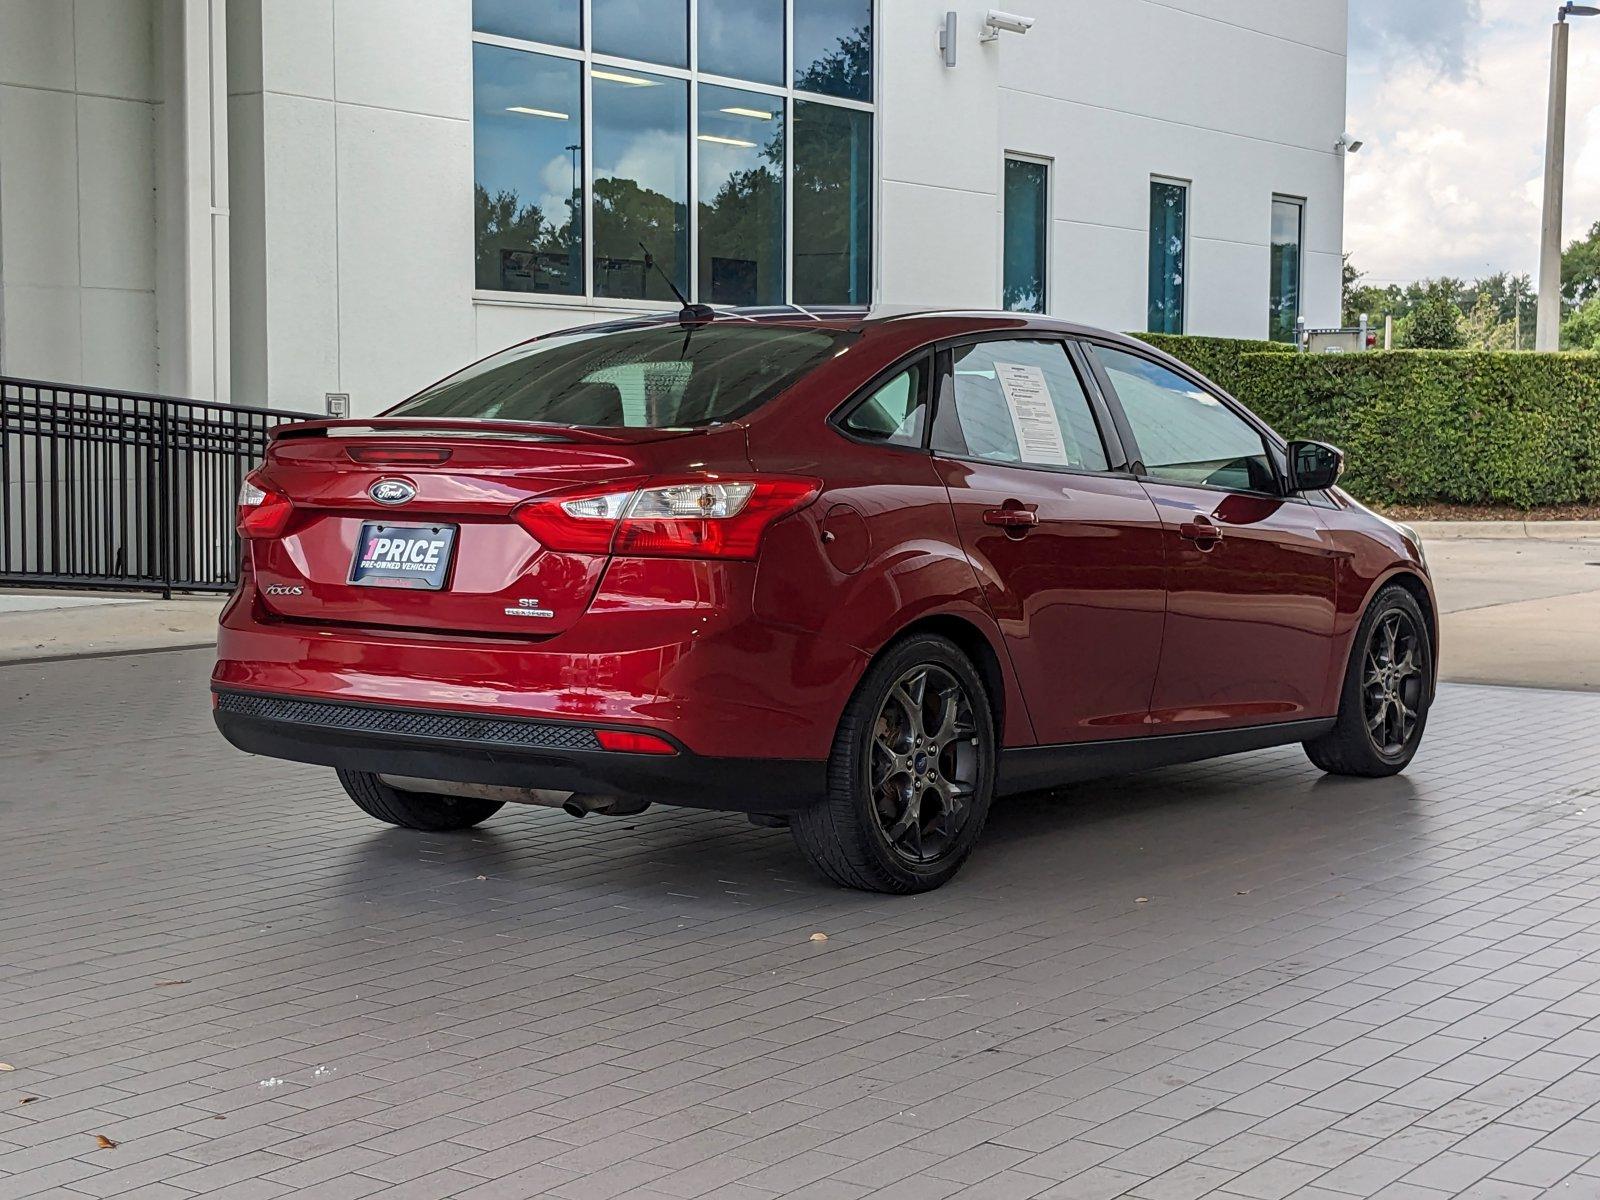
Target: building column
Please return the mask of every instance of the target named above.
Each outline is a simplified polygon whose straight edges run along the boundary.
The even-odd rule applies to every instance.
[[[231,397],[226,12],[226,0],[164,0],[159,40],[166,59],[161,174],[165,199],[161,214],[162,277],[170,296],[163,306],[160,379],[163,391],[202,399],[226,401]]]

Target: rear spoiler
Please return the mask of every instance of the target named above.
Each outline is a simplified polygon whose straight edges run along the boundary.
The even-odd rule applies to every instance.
[[[703,434],[721,426],[677,428],[610,428],[485,419],[400,417],[390,418],[312,420],[279,426],[270,433],[272,442],[315,437],[334,438],[427,438],[455,440],[463,438],[518,442],[626,444],[692,434]]]

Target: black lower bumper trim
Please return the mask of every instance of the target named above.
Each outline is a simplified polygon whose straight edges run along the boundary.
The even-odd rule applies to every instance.
[[[235,747],[253,754],[352,770],[420,778],[635,797],[678,806],[753,813],[788,813],[821,799],[825,788],[825,763],[818,761],[716,758],[683,751],[671,756],[601,751],[592,726],[400,707],[305,699],[217,689],[214,716],[219,731]]]

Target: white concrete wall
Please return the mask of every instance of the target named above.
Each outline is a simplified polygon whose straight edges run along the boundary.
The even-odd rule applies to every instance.
[[[881,110],[883,153],[880,292],[888,302],[994,305],[1000,300],[1001,181],[1006,151],[1053,160],[1049,308],[1055,314],[1117,329],[1143,330],[1147,313],[1149,184],[1155,175],[1190,181],[1187,332],[1256,338],[1266,336],[1271,204],[1274,193],[1307,199],[1303,313],[1312,324],[1338,323],[1343,209],[1343,161],[1333,150],[1345,121],[1346,0],[1014,0],[1008,7],[1038,20],[1030,34],[978,41],[987,4],[958,6],[958,65],[946,69],[937,51],[937,29],[951,0],[881,0],[886,51]]]
[[[138,390],[153,390],[157,384],[157,269],[156,130],[159,101],[153,0],[5,0],[0,5],[0,372]]]
[[[237,402],[320,410],[325,392],[351,392],[356,413],[373,412],[471,358],[538,332],[628,312],[608,304],[473,296],[471,0],[227,0],[227,177],[208,194],[196,142],[204,68],[179,34],[201,0],[3,0],[0,4],[0,367],[14,373],[231,396]],[[990,307],[999,302],[1003,154],[1009,150],[1052,159],[1051,311],[1108,327],[1142,329],[1146,315],[1148,180],[1156,174],[1190,180],[1189,332],[1262,337],[1266,328],[1270,207],[1274,192],[1306,197],[1305,315],[1315,324],[1337,320],[1343,161],[1332,151],[1344,117],[1346,0],[1008,0],[1038,22],[1031,34],[979,42],[985,4],[958,0],[878,0],[878,169],[874,284],[878,301]],[[214,320],[227,321],[214,346],[232,362],[219,384],[197,380]],[[936,33],[949,6],[959,11],[958,66],[944,67]],[[202,294],[205,245],[225,246],[217,302]],[[195,241],[212,219],[223,236]]]

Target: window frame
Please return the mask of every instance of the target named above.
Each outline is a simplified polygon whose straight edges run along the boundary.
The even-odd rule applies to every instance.
[[[1272,232],[1277,207],[1280,203],[1292,205],[1298,213],[1296,241],[1296,269],[1295,310],[1290,339],[1279,344],[1295,345],[1298,340],[1299,325],[1304,313],[1307,214],[1308,202],[1306,197],[1274,192],[1269,207],[1268,236],[1269,265],[1268,298],[1269,303],[1267,339],[1274,340],[1272,291],[1277,279],[1271,268],[1271,259],[1274,242]]]
[[[941,340],[935,347],[936,359],[932,387],[931,406],[924,443],[931,456],[951,461],[968,462],[996,468],[1080,476],[1134,478],[1122,440],[1096,378],[1089,371],[1071,336],[1051,329],[1026,329],[988,331]],[[998,341],[1040,341],[1056,343],[1062,347],[1069,367],[1074,373],[1089,404],[1090,416],[1096,427],[1108,464],[1107,469],[1004,461],[938,449],[931,443],[947,398],[954,408],[954,351],[965,346]]]
[[[999,234],[998,291],[1001,310],[1040,316],[1049,314],[1053,299],[1052,292],[1053,216],[1056,164],[1052,157],[1019,151],[1004,150],[1001,157]],[[1005,243],[1007,215],[1005,201],[1005,180],[1006,164],[1010,161],[1035,164],[1044,167],[1043,226],[1042,258],[1043,269],[1041,309],[1036,313],[1029,310],[1011,310],[1005,308]]]
[[[1169,359],[1137,343],[1130,344],[1113,338],[1084,335],[1077,339],[1085,349],[1084,356],[1102,387],[1120,438],[1130,454],[1129,471],[1135,478],[1165,486],[1189,488],[1223,494],[1270,498],[1286,502],[1311,503],[1307,496],[1287,492],[1285,473],[1286,440],[1238,400],[1180,362]],[[1277,490],[1271,492],[1231,488],[1216,484],[1176,481],[1154,475],[1145,466],[1137,438],[1113,383],[1095,348],[1114,350],[1140,359],[1166,370],[1214,398],[1255,432],[1261,439],[1264,453],[1277,484]]]
[[[1193,181],[1175,176],[1152,174],[1149,178],[1146,195],[1148,209],[1151,189],[1158,185],[1180,188],[1184,193],[1183,210],[1182,252],[1183,288],[1177,331],[1157,331],[1148,329],[1150,301],[1149,286],[1150,265],[1148,258],[1145,266],[1146,288],[1146,331],[1163,333],[1169,336],[1183,336],[1187,333],[1188,302],[1190,295],[1190,257],[1192,217]],[[1149,242],[1151,231],[1147,228],[1146,247],[1148,253],[1151,248]]]
[[[870,252],[867,305],[877,297],[881,275],[882,124],[879,100],[882,94],[880,37],[883,0],[872,0],[871,102],[810,92],[794,86],[794,0],[785,0],[783,7],[784,85],[780,86],[699,71],[699,0],[682,0],[688,7],[688,68],[681,68],[595,52],[589,0],[580,0],[579,44],[576,48],[480,32],[472,28],[469,5],[469,42],[573,60],[580,62],[583,221],[584,257],[582,289],[578,293],[555,295],[478,288],[475,281],[470,295],[474,304],[514,307],[613,310],[633,312],[676,312],[677,302],[595,295],[593,189],[594,185],[592,71],[595,66],[684,80],[689,83],[688,170],[689,222],[687,295],[691,302],[699,301],[699,157],[696,147],[699,131],[699,84],[707,83],[781,98],[785,120],[783,248],[784,284],[782,304],[794,306],[794,123],[796,102],[802,100],[870,113],[872,168],[868,184]],[[474,117],[467,123],[475,145],[476,125]]]

